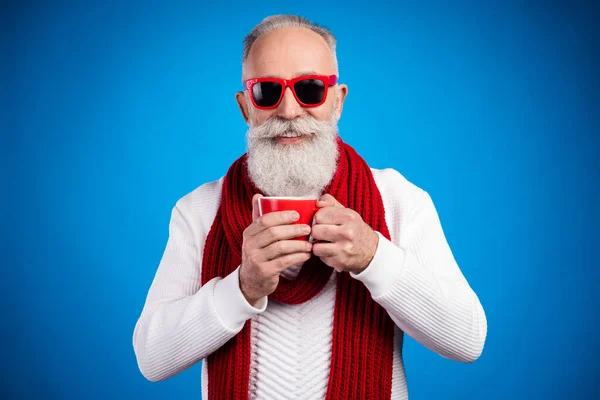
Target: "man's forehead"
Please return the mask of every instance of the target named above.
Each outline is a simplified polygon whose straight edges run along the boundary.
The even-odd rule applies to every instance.
[[[299,28],[283,28],[272,32],[258,39],[252,47],[244,66],[244,72],[245,78],[256,77],[267,77],[290,78],[298,76],[313,74],[335,74],[335,64],[333,55],[324,39],[318,34],[307,29]]]

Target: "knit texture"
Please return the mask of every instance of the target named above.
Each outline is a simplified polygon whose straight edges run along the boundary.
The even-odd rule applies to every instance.
[[[240,332],[248,320],[252,321],[252,345],[249,397],[253,400],[313,400],[325,398],[329,376],[336,284],[336,273],[320,294],[308,302],[297,305],[285,305],[268,299],[255,308],[248,304],[240,290],[238,280],[239,268],[224,278],[216,278],[201,286],[202,256],[208,234],[220,205],[223,183],[222,178],[202,184],[178,200],[170,216],[168,239],[158,266],[147,265],[145,275],[147,279],[154,273],[143,308],[134,328],[132,342],[139,369],[145,378],[153,382],[162,381],[201,365],[201,399],[208,399],[207,357]],[[432,201],[428,194],[393,169],[372,169],[372,173],[383,200],[391,242],[381,237],[375,257],[366,271],[372,277],[360,276],[376,302],[382,305],[395,323],[392,390],[392,400],[407,400],[410,386],[407,382],[402,355],[403,339],[405,334],[421,345],[442,356],[456,361],[473,362],[482,353],[487,331],[486,316],[477,296],[470,287],[453,257]],[[292,269],[284,272],[293,278]]]
[[[394,324],[384,309],[372,299],[366,287],[347,273],[340,273],[337,277],[337,289],[334,312],[331,360],[327,399],[389,399],[391,395]],[[249,180],[245,155],[234,162],[224,180],[220,206],[206,241],[203,257],[202,285],[217,277],[226,277],[240,265],[244,230],[252,221],[251,203],[253,194],[259,192]],[[330,185],[324,192],[333,195],[341,204],[358,212],[366,223],[386,238],[390,239],[381,196],[368,165],[354,150],[339,139],[338,143],[340,150],[338,167]],[[241,332],[208,357],[208,391],[210,399],[248,399],[251,359],[251,323],[246,323]],[[296,279],[292,280],[281,277],[279,286],[270,298],[281,303],[293,305],[304,303],[312,299],[325,287],[333,271],[314,255],[301,269]]]
[[[251,384],[249,396],[251,399],[278,400],[282,399],[299,400],[324,399],[327,391],[331,357],[331,349],[336,282],[334,273],[323,291],[309,301],[296,305],[289,305],[277,302],[270,302],[267,310],[252,319],[252,343]]]

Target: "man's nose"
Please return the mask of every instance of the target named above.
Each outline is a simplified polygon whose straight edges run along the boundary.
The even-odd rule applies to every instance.
[[[292,92],[291,88],[286,87],[283,98],[280,104],[277,109],[277,115],[282,118],[286,119],[291,120],[299,116],[303,113],[303,109],[297,101]]]

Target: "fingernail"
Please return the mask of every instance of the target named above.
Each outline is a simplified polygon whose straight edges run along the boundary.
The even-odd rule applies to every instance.
[[[310,233],[311,229],[309,226],[305,226],[302,228],[302,232],[305,234],[306,234]]]
[[[295,221],[299,219],[299,213],[295,211],[293,211],[290,215],[292,220]]]

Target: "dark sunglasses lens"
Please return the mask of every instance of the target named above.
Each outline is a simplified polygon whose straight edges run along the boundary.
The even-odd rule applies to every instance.
[[[260,82],[252,85],[252,94],[255,102],[258,106],[263,107],[270,107],[275,105],[279,100],[281,96],[282,87],[279,83],[275,82]]]
[[[305,79],[295,83],[294,88],[299,100],[303,103],[308,104],[317,104],[324,100],[325,88],[324,82],[320,80],[310,79]]]

